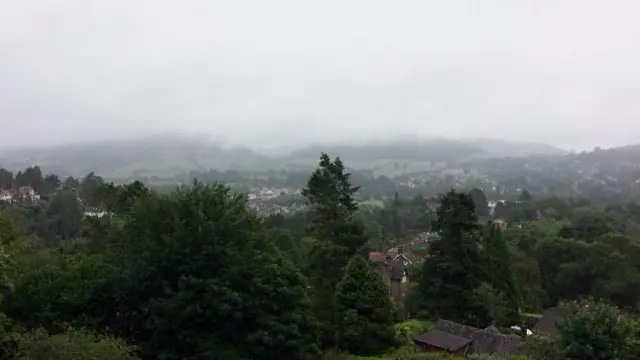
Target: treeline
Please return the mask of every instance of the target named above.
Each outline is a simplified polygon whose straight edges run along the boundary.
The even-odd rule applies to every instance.
[[[16,189],[22,187],[31,187],[40,195],[45,198],[61,190],[69,190],[78,191],[80,199],[89,207],[100,206],[94,192],[100,184],[104,183],[103,179],[92,172],[88,174],[82,179],[78,179],[70,176],[62,179],[56,174],[43,174],[39,166],[27,167],[24,171],[19,171],[15,174],[7,169],[0,168],[0,189],[5,190]]]
[[[4,327],[0,334],[4,358],[52,359],[73,353],[79,358],[130,359],[137,357],[144,359],[315,359],[326,349],[334,347],[365,353],[378,352],[395,345],[393,307],[381,278],[363,257],[364,229],[354,218],[358,203],[352,198],[356,188],[350,184],[342,163],[324,156],[319,167],[312,175],[304,192],[313,212],[314,226],[310,230],[314,238],[308,266],[302,270],[286,260],[258,217],[247,208],[244,196],[235,194],[223,185],[193,185],[162,196],[138,183],[121,186],[102,184],[94,193],[109,215],[83,220],[81,233],[54,246],[45,243],[8,211],[1,212],[1,251],[0,273],[6,289],[2,305]],[[377,308],[375,314],[367,313],[371,307]]]
[[[0,359],[316,359],[337,352],[405,360],[412,348],[408,334],[396,324],[411,316],[431,320],[442,318],[480,327],[495,324],[506,333],[512,324],[526,325],[532,314],[563,300],[593,298],[599,302],[572,308],[558,337],[527,343],[520,354],[533,359],[632,360],[640,357],[638,322],[620,315],[619,307],[629,312],[637,311],[640,239],[635,232],[635,207],[601,208],[596,204],[566,201],[550,206],[523,191],[519,202],[505,205],[505,214],[524,213],[503,231],[494,222],[480,223],[478,214],[489,212],[481,191],[459,192],[452,190],[440,196],[437,209],[426,198],[394,196],[384,207],[362,208],[356,198],[358,189],[340,160],[324,154],[302,190],[308,212],[262,219],[247,207],[246,198],[222,184],[185,186],[163,195],[138,182],[117,186],[90,175],[75,188],[60,186],[40,210],[25,210],[36,204],[8,204],[0,214]],[[393,303],[381,276],[367,258],[370,250],[391,245],[372,241],[374,228],[398,240],[419,231],[431,230],[440,236],[430,242],[425,261],[412,265],[412,286],[403,303]],[[73,231],[60,217],[68,212],[66,198],[99,205],[105,216],[80,218]],[[629,220],[626,227],[610,221],[593,221],[600,216]],[[47,215],[46,230],[33,225],[39,215]]]

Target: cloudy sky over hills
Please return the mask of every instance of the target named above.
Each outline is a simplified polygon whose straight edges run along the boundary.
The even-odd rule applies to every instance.
[[[640,39],[639,2],[620,0],[608,2],[592,0],[537,1],[533,0],[434,1],[328,0],[317,2],[293,0],[180,1],[0,0],[0,120],[7,131],[0,132],[0,145],[15,145],[34,141],[52,143],[175,130],[208,132],[230,142],[262,147],[313,142],[359,140],[403,134],[462,137],[482,136],[549,143],[567,148],[620,145],[640,141],[640,55],[637,44]]]

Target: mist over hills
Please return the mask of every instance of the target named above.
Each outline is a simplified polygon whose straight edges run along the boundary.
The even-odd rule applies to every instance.
[[[382,170],[388,167],[397,170],[400,163],[401,171],[415,171],[433,164],[478,158],[492,158],[535,155],[558,156],[566,154],[564,150],[545,144],[521,143],[490,139],[468,139],[464,140],[442,139],[427,139],[407,137],[359,144],[325,145],[312,145],[291,150],[286,153],[270,154],[244,147],[224,145],[204,135],[161,134],[134,138],[62,145],[5,150],[0,155],[0,166],[17,171],[31,165],[39,165],[46,171],[69,175],[80,176],[93,171],[108,178],[120,178],[132,176],[167,176],[184,173],[194,170],[205,170],[212,169],[227,170],[310,169],[316,165],[319,154],[323,151],[340,157],[352,168]]]

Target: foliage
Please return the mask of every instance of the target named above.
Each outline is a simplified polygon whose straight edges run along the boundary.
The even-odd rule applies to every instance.
[[[533,360],[564,360],[558,343],[549,337],[543,336],[534,335],[527,338],[525,346],[525,353]]]
[[[435,316],[467,324],[480,326],[487,323],[488,317],[486,309],[474,292],[484,281],[486,277],[483,256],[481,249],[481,238],[473,201],[469,195],[452,191],[441,197],[441,204],[437,212],[436,230],[440,233],[440,239],[432,243],[429,250],[429,259],[424,264],[419,290],[420,295],[423,300],[423,308]]]
[[[311,286],[310,293],[314,303],[315,312],[322,323],[323,331],[323,343],[328,347],[335,339],[333,323],[335,319],[334,307],[335,287],[342,278],[348,262],[363,246],[367,241],[362,224],[355,220],[355,214],[358,208],[354,195],[358,188],[350,184],[349,175],[340,159],[331,160],[329,156],[323,153],[320,160],[318,168],[311,174],[306,188],[302,189],[302,194],[307,200],[313,220],[311,231],[316,240],[309,254],[309,264],[307,270]]]
[[[53,195],[47,209],[47,216],[50,220],[51,231],[57,235],[60,239],[68,239],[73,238],[79,235],[82,227],[82,222],[84,209],[79,201],[76,193],[69,190],[64,190]]]
[[[65,332],[55,335],[50,335],[42,330],[36,330],[24,335],[19,342],[19,354],[16,359],[33,360],[84,360],[88,359],[99,360],[133,360],[138,359],[135,355],[135,348],[126,344],[121,340],[105,335],[99,335],[80,330],[70,329]]]
[[[316,342],[317,338],[316,323],[309,309],[309,301],[305,293],[306,282],[291,263],[284,260],[265,236],[260,220],[246,209],[243,196],[231,194],[228,188],[221,185],[209,186],[196,185],[165,196],[150,196],[139,199],[128,216],[122,231],[122,253],[117,254],[129,271],[128,292],[116,300],[131,316],[132,324],[126,335],[138,344],[144,357],[159,356],[164,359],[191,359],[214,356],[261,359],[277,357],[301,359],[312,358],[317,354]]]
[[[66,351],[109,353],[111,342],[136,344],[143,359],[252,358],[311,359],[334,344],[336,336],[342,348],[361,353],[383,352],[379,359],[436,358],[440,355],[413,353],[409,336],[425,331],[415,319],[391,327],[392,309],[384,285],[380,291],[379,276],[362,257],[366,252],[419,241],[413,248],[428,247],[426,260],[412,262],[410,290],[403,305],[412,316],[441,317],[477,326],[523,322],[532,328],[544,308],[557,305],[559,301],[594,297],[631,313],[640,311],[640,206],[630,195],[634,190],[617,183],[615,192],[566,175],[568,183],[537,176],[514,160],[496,160],[494,171],[500,181],[469,179],[462,184],[456,177],[435,178],[418,174],[393,179],[373,176],[373,171],[348,171],[340,159],[323,154],[311,177],[304,171],[269,171],[267,177],[236,171],[201,171],[188,174],[208,182],[221,181],[249,188],[255,183],[302,188],[308,210],[262,218],[248,208],[245,197],[222,185],[196,184],[173,191],[178,178],[171,180],[164,193],[149,189],[140,180],[117,186],[92,173],[79,179],[43,173],[37,165],[16,173],[0,168],[0,188],[16,190],[16,186],[33,186],[42,196],[41,201],[0,203],[0,358],[29,343],[34,352],[58,344]],[[561,338],[530,338],[530,357],[540,359],[595,358],[638,359],[640,351],[640,322],[615,317],[616,309],[599,304],[574,309]],[[493,217],[507,220],[507,230],[501,231],[490,220],[483,233],[477,217],[487,218],[486,199],[500,200]],[[472,190],[469,194],[450,191],[437,200],[429,197],[453,186]],[[636,180],[640,173],[617,169],[616,178]],[[360,271],[348,272],[350,259],[358,259]],[[83,211],[106,211],[102,217],[85,217]],[[596,174],[592,183],[607,180]],[[390,347],[399,338],[404,346]],[[300,203],[299,195],[286,200]],[[472,167],[461,165],[468,176]],[[325,336],[319,341],[319,324]],[[478,160],[488,167],[493,161]],[[501,173],[506,163],[511,172]],[[366,308],[385,309],[367,313]],[[590,157],[576,156],[581,163]],[[68,326],[87,330],[67,330]]]
[[[559,349],[563,359],[574,360],[594,360],[637,359],[639,354],[629,354],[633,334],[631,324],[626,318],[622,317],[618,309],[609,305],[591,302],[586,304],[573,303],[570,307],[571,311],[562,322],[557,325],[560,335],[558,343]]]
[[[361,255],[357,255],[352,258],[347,266],[344,277],[336,287],[336,323],[338,327],[338,342],[341,348],[354,354],[363,355],[375,354],[395,345],[396,339],[393,323],[393,307],[386,287],[378,272]]]
[[[13,317],[24,325],[33,328],[41,326],[47,330],[56,333],[62,331],[69,325],[81,327],[91,327],[99,329],[108,325],[107,318],[112,306],[112,295],[116,290],[114,282],[117,278],[119,270],[106,262],[104,255],[100,254],[92,254],[76,253],[56,255],[42,266],[36,268],[21,276],[15,287],[15,291],[7,298],[7,306]]]
[[[485,193],[481,189],[475,188],[470,191],[469,195],[472,196],[471,197],[475,206],[475,211],[478,216],[489,216],[489,208],[487,199]]]
[[[418,320],[409,320],[399,323],[397,323],[394,327],[398,338],[403,345],[408,345],[412,344],[412,340],[413,336],[419,335],[427,332],[431,330],[434,325],[434,323],[430,321]]]
[[[489,296],[493,290],[497,296],[491,304],[491,310],[493,320],[500,325],[509,325],[520,324],[519,316],[521,308],[521,298],[517,287],[515,281],[509,249],[502,235],[501,229],[495,223],[489,223],[486,228],[483,238],[483,245],[486,264],[486,271],[489,283],[493,289],[484,292]],[[502,307],[502,313],[497,312],[497,307]]]

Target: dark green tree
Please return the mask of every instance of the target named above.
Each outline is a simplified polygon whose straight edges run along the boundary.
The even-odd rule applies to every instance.
[[[496,204],[494,211],[494,214],[496,218],[505,218],[507,215],[507,208],[504,204],[503,202],[499,201]]]
[[[139,358],[135,356],[135,347],[126,344],[124,341],[105,335],[100,335],[74,329],[70,329],[65,332],[58,334],[52,336],[41,330],[35,330],[21,337],[19,343],[19,359],[40,360],[83,360],[87,359],[100,360],[135,360]]]
[[[522,190],[522,191],[519,196],[519,201],[524,202],[532,201],[532,197],[528,190]]]
[[[42,192],[44,186],[44,182],[43,175],[38,165],[33,167],[29,167],[23,171],[25,172],[20,171],[16,174],[15,179],[15,187],[32,186],[37,193]]]
[[[53,194],[61,185],[62,183],[58,176],[54,174],[48,174],[44,177],[44,181],[43,188],[41,194],[41,195],[45,196],[49,196]]]
[[[608,233],[618,232],[614,227],[615,223],[614,219],[603,211],[592,207],[580,207],[582,208],[575,209],[570,224],[563,226],[558,233],[558,235],[564,238],[575,239],[591,242],[597,238]]]
[[[76,178],[69,176],[64,180],[62,185],[63,189],[67,190],[71,190],[75,191],[79,189],[80,187],[80,183]]]
[[[563,321],[558,323],[559,337],[559,348],[563,359],[572,360],[636,360],[640,354],[634,353],[632,346],[634,341],[632,323],[622,315],[617,308],[605,304],[591,302],[587,304],[570,304],[570,312]]]
[[[311,231],[316,240],[309,257],[309,265],[307,271],[311,286],[310,291],[314,304],[314,308],[323,328],[323,343],[329,347],[335,338],[333,324],[335,317],[333,303],[335,296],[335,287],[342,278],[348,261],[367,243],[364,226],[360,222],[356,221],[355,214],[358,209],[358,204],[354,197],[359,188],[350,184],[349,175],[339,157],[332,161],[328,154],[322,153],[318,168],[314,170],[302,192],[309,206],[312,219]]]
[[[504,298],[505,312],[503,319],[507,322],[499,325],[509,325],[520,324],[520,311],[522,300],[516,283],[512,266],[510,251],[499,226],[494,223],[489,223],[485,228],[483,239],[483,245],[485,256],[487,276],[492,287]]]
[[[91,172],[81,181],[80,186],[80,190],[79,195],[82,200],[87,207],[91,208],[100,207],[100,199],[97,194],[97,190],[104,182],[102,178],[98,176]]]
[[[480,188],[475,188],[470,191],[470,195],[474,203],[477,216],[489,216],[489,210],[488,201],[485,194]]]
[[[101,208],[114,213],[126,213],[131,209],[137,199],[143,196],[147,196],[151,194],[151,191],[144,184],[139,181],[135,181],[125,185],[116,185],[112,183],[102,183],[98,185],[94,191],[95,200]]]
[[[14,181],[13,173],[3,168],[0,168],[0,189],[9,190],[7,189],[12,189]]]
[[[31,269],[22,275],[15,285],[15,290],[7,299],[7,308],[13,318],[21,324],[28,328],[42,327],[46,330],[54,333],[58,333],[65,330],[68,325],[103,330],[105,326],[113,326],[108,321],[109,315],[113,308],[113,292],[117,290],[117,284],[111,280],[121,273],[122,269],[116,268],[106,261],[105,257],[100,254],[64,253],[54,255],[45,263]]]
[[[178,359],[314,359],[318,354],[318,331],[305,290],[308,285],[299,271],[277,251],[272,241],[268,238],[260,218],[247,208],[245,196],[232,194],[229,188],[221,185],[207,186],[197,184],[168,195],[152,195],[138,198],[132,208],[126,214],[121,232],[122,242],[114,255],[114,262],[120,263],[130,276],[125,283],[127,292],[118,292],[114,303],[119,304],[119,325],[129,340],[139,344],[143,358]]]
[[[63,240],[75,237],[79,235],[82,228],[82,220],[84,211],[82,205],[79,201],[75,192],[66,190],[60,192],[52,197],[51,201],[47,209],[47,214],[50,220],[50,229]]]
[[[336,322],[338,329],[339,346],[350,353],[360,355],[370,355],[379,353],[395,345],[395,334],[393,326],[393,306],[388,295],[388,291],[380,275],[369,262],[358,254],[352,258],[347,267],[343,278],[338,284],[336,290]]]
[[[428,259],[424,262],[419,287],[419,292],[423,301],[422,308],[434,316],[440,317],[470,325],[481,326],[488,322],[488,314],[485,306],[478,298],[475,291],[486,281],[486,272],[483,254],[481,250],[481,238],[480,229],[475,211],[475,205],[470,195],[452,190],[441,196],[441,204],[437,212],[438,216],[433,228],[440,234],[440,239],[430,244]]]

